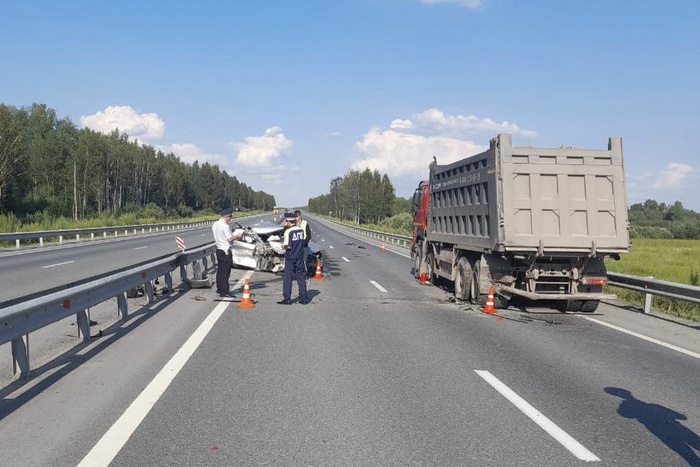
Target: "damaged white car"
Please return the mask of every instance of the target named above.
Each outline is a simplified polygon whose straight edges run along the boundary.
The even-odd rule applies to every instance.
[[[242,238],[233,242],[231,250],[234,267],[251,269],[276,273],[284,270],[284,249],[282,248],[284,231],[284,226],[270,221],[261,221],[253,225],[244,227],[237,223],[232,227],[243,229],[244,233]],[[317,264],[322,258],[321,248],[313,242],[308,242],[307,271],[308,275],[314,275]]]

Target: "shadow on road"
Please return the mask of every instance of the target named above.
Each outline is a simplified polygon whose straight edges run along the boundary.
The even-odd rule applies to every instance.
[[[700,451],[700,436],[678,422],[687,419],[685,415],[660,405],[646,402],[636,399],[631,392],[625,389],[614,387],[605,387],[605,392],[622,399],[617,410],[618,414],[625,418],[636,420],[671,449],[678,453],[690,466],[700,467],[700,459],[693,449]]]

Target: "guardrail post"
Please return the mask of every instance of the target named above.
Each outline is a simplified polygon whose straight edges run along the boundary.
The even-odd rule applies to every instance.
[[[200,265],[200,261],[204,261],[205,259],[204,257],[193,262],[192,265],[193,278],[187,280],[188,285],[192,288],[206,288],[211,287],[212,283],[210,278],[207,273],[206,268],[202,271],[202,266]]]
[[[44,241],[43,237],[40,237],[39,240],[40,247],[43,247],[44,243]]]
[[[89,317],[86,309],[76,312],[76,316],[78,328],[78,339],[82,333],[83,338],[83,342],[85,343],[89,342],[90,338],[90,330]]]
[[[649,293],[650,292],[645,292],[645,298],[644,313],[647,314],[651,312],[653,298],[653,294]],[[651,276],[647,276],[647,279],[652,279],[655,277]],[[647,289],[647,287],[645,284],[645,289]]]
[[[128,316],[128,304],[125,293],[121,293],[117,296],[117,301],[118,311],[121,315],[123,321],[127,320]]]
[[[182,284],[186,284],[187,282],[187,274],[186,265],[182,264],[184,265],[180,265],[180,276]]]
[[[168,293],[172,293],[173,289],[172,284],[172,276],[171,272],[169,272],[165,274],[165,281],[168,292]]]
[[[18,369],[24,379],[28,378],[30,370],[29,355],[29,334],[16,338],[11,341],[11,347],[13,362],[13,376],[18,373]]]
[[[16,248],[19,249],[20,249],[20,240],[18,239],[16,239]]]
[[[149,281],[146,281],[144,285],[145,291],[148,301],[148,303],[153,303],[154,301],[154,289],[152,281],[148,280]]]

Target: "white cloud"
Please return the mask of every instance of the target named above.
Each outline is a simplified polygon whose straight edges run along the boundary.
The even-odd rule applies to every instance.
[[[274,161],[290,150],[293,145],[293,141],[287,138],[280,127],[274,126],[266,130],[262,136],[256,136],[246,137],[244,142],[234,142],[229,144],[237,150],[236,162],[241,165],[247,168],[271,168]]]
[[[155,113],[140,113],[129,106],[109,106],[103,111],[99,111],[94,114],[80,117],[80,124],[84,127],[90,128],[101,133],[108,134],[117,129],[122,133],[128,134],[131,139],[136,139],[147,142],[159,139],[163,136],[165,129],[165,122]]]
[[[444,3],[455,4],[466,7],[472,9],[477,9],[481,4],[481,0],[420,0],[421,3],[433,5],[432,4]]]
[[[675,189],[680,187],[688,176],[696,170],[693,167],[687,164],[672,162],[667,165],[666,169],[660,172],[658,177],[652,186],[656,189],[665,190]]]
[[[395,119],[390,122],[389,129],[371,128],[355,146],[362,156],[350,168],[354,170],[363,170],[367,168],[395,177],[409,176],[424,177],[428,170],[429,163],[436,157],[439,164],[447,164],[488,149],[488,145],[474,143],[474,137],[479,136],[479,141],[487,141],[497,133],[508,133],[534,139],[538,134],[533,131],[522,129],[517,124],[506,122],[498,123],[488,118],[480,119],[474,116],[464,116],[460,115],[446,116],[442,111],[433,108],[404,119]]]
[[[473,132],[508,133],[534,139],[537,137],[537,133],[533,131],[522,129],[516,124],[505,121],[500,123],[496,122],[489,118],[480,119],[473,115],[467,116],[458,115],[452,116],[445,116],[443,112],[437,109],[433,108],[413,116],[414,125],[430,130],[441,132],[454,132],[458,133]]]
[[[156,145],[156,148],[166,154],[171,153],[175,154],[182,162],[192,165],[197,160],[201,166],[201,164],[208,163],[212,165],[216,164],[223,170],[225,170],[230,161],[226,156],[215,154],[207,154],[202,149],[195,145],[190,143],[175,143],[171,145],[165,146]]]
[[[424,175],[428,170],[428,166],[435,156],[440,164],[446,164],[487,149],[487,147],[478,145],[472,142],[441,136],[426,137],[419,135],[402,133],[392,130],[381,130],[377,128],[371,128],[364,136],[363,140],[356,143],[356,147],[367,156],[355,162],[351,168],[355,170],[363,170],[367,168],[392,176],[402,176],[412,174],[419,174]]]

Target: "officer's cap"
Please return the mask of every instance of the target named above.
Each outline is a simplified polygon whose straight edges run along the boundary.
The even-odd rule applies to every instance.
[[[233,211],[232,208],[228,208],[221,210],[220,214],[222,215],[220,216],[231,216]]]
[[[285,221],[294,222],[295,222],[296,218],[297,217],[293,214],[295,213],[288,212],[284,214],[284,217]]]

